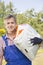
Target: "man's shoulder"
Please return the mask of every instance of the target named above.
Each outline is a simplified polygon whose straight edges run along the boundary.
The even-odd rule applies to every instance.
[[[0,36],[0,41],[4,39],[2,38],[7,34],[3,34],[5,35]]]
[[[2,45],[4,41],[1,35],[0,37],[0,45]]]
[[[3,40],[1,36],[0,38],[0,48],[2,46],[3,42]]]

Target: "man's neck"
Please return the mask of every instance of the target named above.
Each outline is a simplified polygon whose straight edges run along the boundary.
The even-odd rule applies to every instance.
[[[12,31],[14,32],[8,33],[7,34],[9,38],[14,39],[16,36],[16,31]]]

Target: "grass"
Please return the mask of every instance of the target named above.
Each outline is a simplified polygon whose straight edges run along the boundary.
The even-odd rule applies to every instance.
[[[43,49],[39,49],[35,58],[32,62],[32,65],[43,65]]]

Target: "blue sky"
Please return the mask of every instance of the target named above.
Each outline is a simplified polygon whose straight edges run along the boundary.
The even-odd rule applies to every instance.
[[[28,9],[31,10],[29,9],[34,8],[36,12],[37,12],[43,9],[43,0],[5,0],[4,1],[7,5],[9,2],[10,1],[12,2],[15,8],[18,8],[16,9],[20,12],[23,12]]]

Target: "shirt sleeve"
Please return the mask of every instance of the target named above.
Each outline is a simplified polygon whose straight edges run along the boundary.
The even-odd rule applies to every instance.
[[[0,36],[0,57],[3,56],[3,47],[2,42],[2,38]]]

